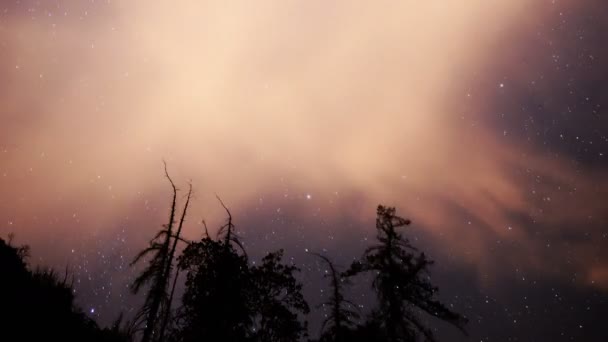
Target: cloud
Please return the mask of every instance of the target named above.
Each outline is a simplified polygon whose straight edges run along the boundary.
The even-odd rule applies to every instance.
[[[39,234],[46,221],[61,220],[55,229],[70,234],[85,229],[100,231],[150,201],[157,204],[165,189],[159,162],[165,157],[179,179],[192,178],[198,189],[197,209],[209,216],[219,216],[212,194],[217,191],[236,208],[247,206],[270,193],[294,197],[311,192],[320,207],[337,200],[325,214],[368,220],[373,210],[363,213],[352,210],[353,201],[370,208],[380,202],[394,203],[432,234],[452,238],[458,258],[487,270],[496,238],[519,242],[519,255],[505,255],[508,264],[528,260],[539,269],[546,268],[547,254],[538,251],[539,242],[530,221],[547,229],[561,222],[579,222],[604,210],[593,189],[596,183],[604,194],[606,179],[595,175],[589,180],[565,161],[548,158],[535,147],[507,140],[483,123],[478,112],[485,100],[468,96],[462,72],[474,70],[494,39],[521,21],[540,17],[528,0],[494,1],[446,1],[439,3],[386,2],[382,4],[314,1],[258,2],[240,5],[199,2],[150,2],[107,3],[92,9],[67,1],[32,18],[26,10],[15,8],[0,34],[5,44],[0,73],[9,81],[0,86],[3,126],[0,141],[3,151],[1,213],[14,218],[26,235]],[[571,206],[569,196],[594,204],[590,206]],[[82,225],[65,219],[78,212]],[[457,111],[461,102],[474,110],[466,113]],[[165,217],[161,203],[152,216]],[[573,262],[584,268],[585,258]],[[31,212],[44,219],[32,220]],[[364,196],[357,201],[352,194]]]

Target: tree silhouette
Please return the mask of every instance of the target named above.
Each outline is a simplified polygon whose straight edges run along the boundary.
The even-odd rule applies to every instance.
[[[306,325],[298,320],[298,313],[307,313],[309,309],[301,293],[302,285],[295,280],[294,273],[299,270],[294,266],[282,264],[282,250],[266,255],[259,266],[250,266],[246,252],[235,231],[231,213],[218,197],[228,216],[226,223],[219,229],[217,239],[212,239],[208,233],[198,242],[192,243],[186,247],[179,259],[179,267],[186,272],[186,288],[182,301],[183,305],[178,316],[179,341],[266,341],[271,342],[296,341],[306,333]]]
[[[180,326],[181,341],[244,341],[248,335],[251,324],[252,309],[248,304],[249,300],[246,289],[250,288],[249,279],[249,270],[246,257],[236,252],[232,244],[225,245],[225,240],[216,240],[206,237],[201,240],[186,247],[179,259],[179,268],[186,271],[186,288],[182,301],[182,308],[178,317]]]
[[[283,250],[267,254],[262,260],[261,265],[252,268],[251,272],[253,287],[253,292],[250,296],[253,307],[257,309],[255,313],[256,329],[253,335],[255,340],[262,342],[285,342],[296,341],[305,336],[307,328],[306,324],[299,321],[298,314],[305,314],[309,313],[309,308],[301,292],[302,286],[295,278],[294,273],[299,271],[298,267],[282,264]]]
[[[154,253],[147,266],[134,281],[132,290],[135,294],[140,290],[143,285],[150,283],[150,287],[145,299],[144,303],[136,318],[137,322],[145,321],[143,332],[142,342],[149,342],[153,340],[155,332],[160,338],[164,333],[170,309],[169,297],[167,291],[172,269],[174,255],[177,242],[180,238],[181,231],[192,192],[191,185],[186,202],[178,228],[177,234],[173,235],[173,230],[175,222],[177,195],[178,190],[167,171],[166,162],[165,165],[165,175],[169,182],[172,188],[172,203],[170,209],[169,222],[156,235],[150,242],[150,245],[139,253],[130,264],[133,265],[149,254]],[[170,246],[173,238],[173,247]],[[159,319],[161,320],[159,327]]]
[[[423,312],[454,325],[464,332],[464,326],[467,321],[464,317],[450,310],[443,304],[434,298],[438,289],[432,285],[426,276],[428,269],[433,263],[424,253],[419,253],[396,229],[410,225],[409,220],[397,216],[395,208],[380,205],[377,209],[376,227],[378,244],[367,249],[364,253],[361,261],[353,263],[346,275],[351,276],[371,271],[373,275],[373,281],[372,285],[378,297],[379,303],[379,309],[372,314],[372,320],[383,329],[389,342],[404,341],[415,341],[420,334],[426,341],[435,341],[432,331],[423,324],[419,317],[419,313]]]
[[[166,265],[165,272],[167,279],[171,278],[173,267],[173,262],[178,242],[180,238],[187,211],[192,195],[192,184],[189,184],[189,190],[187,195],[186,200],[173,243]],[[171,308],[176,285],[179,274],[179,272],[176,272],[171,292],[166,305],[162,318],[159,336],[159,341],[163,341],[168,322],[171,314]]]
[[[0,308],[0,340],[38,340],[41,331],[50,341],[132,342],[135,338],[135,327],[144,323],[142,341],[178,341],[291,342],[307,338],[307,323],[302,317],[310,312],[302,293],[302,286],[295,274],[300,271],[295,265],[283,262],[283,249],[269,253],[258,263],[251,262],[236,231],[231,213],[218,196],[218,200],[227,213],[227,220],[220,228],[215,238],[210,237],[205,223],[205,235],[199,242],[188,243],[174,266],[179,243],[184,224],[193,191],[190,184],[180,219],[176,223],[177,189],[165,168],[165,174],[173,189],[169,221],[150,242],[150,246],[139,253],[133,263],[149,254],[153,254],[147,266],[133,283],[135,293],[145,285],[150,286],[143,306],[131,324],[122,324],[122,314],[110,327],[103,329],[74,305],[73,279],[67,270],[61,275],[52,270],[38,269],[32,272],[28,267],[29,248],[13,246],[11,235],[8,242],[0,238],[0,294],[4,295]],[[435,298],[438,289],[431,284],[427,273],[433,262],[415,248],[398,230],[409,225],[411,221],[397,216],[395,208],[378,206],[376,222],[378,244],[365,249],[363,257],[342,274],[327,256],[311,252],[329,267],[326,273],[330,285],[329,298],[321,304],[329,308],[329,314],[323,322],[320,342],[366,341],[371,342],[435,341],[432,331],[422,323],[421,314],[427,314],[452,324],[463,331],[467,320],[459,314],[452,311]],[[344,290],[349,278],[367,272],[371,275],[373,288],[378,298],[378,306],[363,324],[357,325],[354,321],[359,315],[352,309],[357,306],[345,298]],[[185,288],[181,306],[172,317],[171,304],[180,271],[185,273]]]
[[[343,296],[344,286],[348,279],[339,274],[333,262],[326,256],[316,253],[311,253],[321,259],[329,268],[329,273],[325,275],[330,278],[330,295],[327,301],[321,304],[330,308],[330,313],[321,325],[322,332],[320,341],[335,342],[342,342],[347,340],[348,333],[356,324],[352,321],[360,316],[357,312],[349,308],[350,306],[355,307],[357,306]]]

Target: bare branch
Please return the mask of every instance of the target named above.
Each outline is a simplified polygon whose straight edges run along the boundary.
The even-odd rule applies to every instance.
[[[167,228],[167,229],[171,234],[173,226],[175,216],[176,206],[177,194],[178,190],[168,172],[167,168],[167,164],[163,159],[165,175],[166,177],[169,181],[173,190],[173,196],[169,222]]]
[[[205,229],[205,232],[206,238],[210,238],[210,237],[207,225],[205,220],[203,218],[202,223]]]
[[[193,188],[191,183],[189,183],[189,189],[186,200],[176,233],[174,239],[172,247],[166,264],[164,273],[167,280],[171,277],[173,262],[177,246],[178,241],[183,240],[180,236],[183,226],[189,205],[191,198],[192,198]],[[175,277],[169,301],[165,309],[161,323],[160,334],[160,341],[163,340],[171,309],[171,304],[179,270],[178,270]]]
[[[221,205],[225,210],[228,216],[227,224],[223,226],[220,229],[218,233],[220,234],[225,230],[223,229],[227,229],[227,230],[225,238],[226,249],[228,245],[233,239],[232,238],[232,229],[234,226],[232,223],[232,216],[230,211],[218,195],[216,193],[216,198],[217,198]]]
[[[232,216],[231,213],[227,207],[224,203],[219,196],[220,195],[215,194],[217,199],[225,210],[228,216],[228,220],[230,224],[232,220]]]

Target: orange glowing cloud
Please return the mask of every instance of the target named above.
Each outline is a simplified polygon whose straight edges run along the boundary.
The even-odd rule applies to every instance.
[[[40,217],[51,217],[59,210],[78,212],[83,221],[104,224],[124,215],[142,198],[165,190],[159,167],[161,158],[167,159],[179,178],[191,178],[200,192],[196,206],[217,217],[212,192],[221,193],[234,208],[245,207],[265,192],[313,193],[320,201],[340,193],[362,193],[369,208],[382,201],[397,205],[433,234],[452,237],[461,259],[483,267],[490,239],[521,240],[523,255],[509,256],[510,261],[528,259],[541,270],[547,261],[536,252],[533,237],[512,218],[511,213],[528,214],[547,224],[577,219],[607,208],[597,207],[565,212],[569,201],[558,192],[540,185],[538,192],[562,202],[550,212],[538,215],[536,199],[513,170],[526,168],[565,187],[578,187],[585,191],[591,184],[560,160],[550,160],[533,149],[496,137],[486,125],[472,125],[453,110],[453,101],[477,101],[451,91],[457,88],[462,70],[473,70],[496,35],[502,34],[518,21],[534,16],[533,1],[449,1],[438,2],[260,1],[236,4],[199,1],[115,2],[94,13],[70,3],[49,10],[54,15],[11,16],[0,33],[3,43],[2,74],[7,81],[1,86],[2,150],[2,211],[18,219],[35,209]],[[465,208],[479,225],[469,229],[466,220],[453,221]],[[328,215],[348,211],[348,202],[329,210]],[[78,231],[76,224],[57,227],[69,234]],[[20,227],[28,235],[32,223],[23,218]],[[604,283],[606,277],[592,276]]]

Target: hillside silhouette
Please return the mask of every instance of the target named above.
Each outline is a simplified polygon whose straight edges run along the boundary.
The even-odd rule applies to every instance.
[[[42,269],[30,270],[28,264],[29,248],[25,246],[13,246],[11,237],[6,241],[0,237],[0,291],[2,298],[0,309],[0,341],[96,341],[111,342],[130,341],[130,337],[120,332],[117,327],[102,329],[79,309],[74,304],[74,293],[71,279],[68,273],[61,275],[52,270]]]

